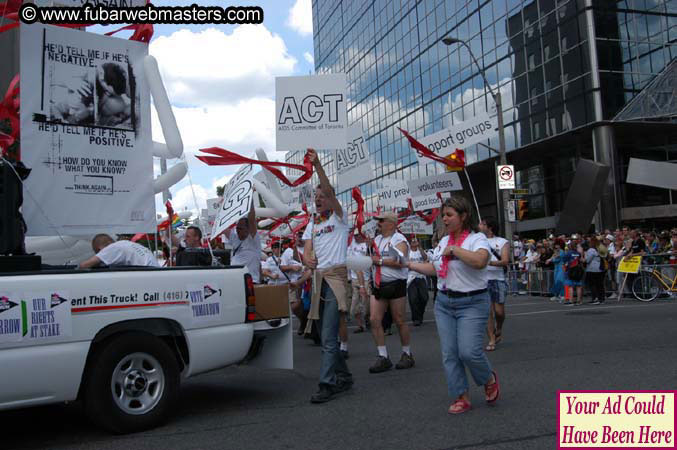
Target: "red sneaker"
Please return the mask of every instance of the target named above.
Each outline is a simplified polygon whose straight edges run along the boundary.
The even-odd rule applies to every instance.
[[[497,400],[499,396],[500,391],[499,386],[499,381],[496,372],[492,371],[496,382],[489,384],[485,384],[485,399],[488,404],[494,404]]]
[[[461,414],[471,409],[471,405],[464,397],[459,397],[454,403],[449,406],[448,413],[451,414]]]

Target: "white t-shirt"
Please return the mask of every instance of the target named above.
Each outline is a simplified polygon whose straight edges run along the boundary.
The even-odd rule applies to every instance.
[[[438,276],[438,290],[450,290],[460,292],[468,292],[487,288],[486,274],[484,269],[480,270],[475,269],[462,262],[456,257],[449,262],[446,279]],[[489,244],[486,237],[483,233],[471,233],[462,244],[461,248],[472,251],[476,251],[480,249],[485,249],[489,253]],[[442,262],[442,252],[446,247],[449,239],[448,235],[443,238],[435,249],[433,259],[433,264],[436,271],[440,270]]]
[[[348,247],[347,254],[350,255],[356,255],[367,256],[367,245],[365,242],[361,243],[357,243],[354,239]],[[353,270],[350,270],[350,275],[352,280],[357,280],[357,272]],[[370,271],[363,271],[363,275],[365,280],[370,280]]]
[[[142,245],[126,240],[122,240],[113,243],[107,246],[97,253],[97,257],[105,264],[109,266],[118,265],[160,267],[158,262],[151,251]]]
[[[235,230],[230,230],[229,242],[232,248],[231,253],[231,265],[245,265],[252,278],[255,283],[260,283],[260,269],[261,241],[258,232],[253,238],[249,233],[244,241],[240,240]]]
[[[378,236],[373,240],[379,251],[379,254],[384,260],[389,259],[394,259],[390,256],[391,246],[395,252],[395,247],[404,241],[408,247],[408,243],[404,235],[396,231],[392,236],[385,238],[381,235]],[[400,279],[405,281],[408,277],[408,270],[406,267],[397,269],[393,267],[382,265],[381,268],[381,282],[388,282]],[[373,266],[374,275],[378,266]]]
[[[317,269],[324,269],[338,265],[345,265],[347,249],[347,240],[349,233],[349,225],[347,224],[345,212],[341,219],[333,212],[328,220],[318,224],[314,224],[312,220],[306,228],[303,235],[303,241],[313,239],[313,247],[318,263]]]
[[[274,260],[277,259],[278,264],[280,262],[279,258],[272,256],[267,258],[266,262],[263,265],[263,267],[272,273],[277,275],[279,277],[276,279],[268,278],[268,284],[274,284],[272,285],[283,284],[288,283],[288,281],[284,274]]]
[[[409,260],[412,262],[423,262],[423,256],[421,251],[419,247],[419,250],[410,250],[409,255]],[[407,284],[409,284],[416,278],[421,278],[425,279],[426,276],[418,272],[412,270],[408,272]]]
[[[294,259],[294,250],[290,248],[286,248],[282,255],[279,262],[281,266],[302,266],[302,264]],[[291,281],[295,281],[299,279],[302,275],[302,271],[290,271],[286,273],[290,280]],[[303,249],[301,249],[301,254],[303,253]]]
[[[487,265],[486,272],[488,280],[505,280],[505,276],[503,266],[499,266],[501,267]],[[495,236],[491,238],[487,238],[489,245],[494,251],[494,252],[500,256],[503,248],[508,242],[507,240],[499,236]],[[500,261],[500,258],[496,258],[496,256],[490,250],[490,261]]]

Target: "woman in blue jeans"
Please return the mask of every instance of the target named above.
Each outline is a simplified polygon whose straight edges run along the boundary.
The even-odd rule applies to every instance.
[[[484,270],[489,260],[489,244],[484,234],[475,232],[470,203],[463,196],[453,196],[445,200],[443,207],[443,219],[448,235],[444,237],[434,251],[432,263],[408,263],[409,269],[428,275],[438,275],[438,295],[434,310],[441,345],[443,362],[449,395],[453,401],[448,410],[449,414],[461,414],[471,409],[468,380],[466,374],[467,366],[477,386],[484,385],[486,402],[493,405],[499,397],[498,379],[484,351],[483,340],[490,309],[490,303]]]

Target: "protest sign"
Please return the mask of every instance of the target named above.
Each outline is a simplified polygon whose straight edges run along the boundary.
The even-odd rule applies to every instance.
[[[346,149],[337,149],[334,156],[335,172],[337,174],[338,186],[337,192],[341,192],[369,181],[374,177],[367,144],[363,134],[361,126],[357,124],[352,124],[348,130],[348,139]]]
[[[441,174],[407,181],[407,185],[413,198],[433,195],[437,193],[459,190],[463,189],[457,172],[449,172]]]
[[[33,292],[25,293],[22,302],[25,306],[26,310],[26,327],[24,337],[27,341],[50,339],[54,339],[71,336],[72,332],[71,313],[71,298],[69,292],[61,291],[49,291],[47,292]]]
[[[427,195],[425,196],[413,197],[412,200],[413,211],[422,211],[430,209],[435,208],[441,207],[442,203],[440,199],[435,195]]]
[[[231,179],[224,189],[223,201],[217,215],[212,232],[211,236],[216,237],[241,218],[247,216],[250,210],[254,196],[253,175],[253,164],[242,165],[242,166]]]
[[[30,235],[80,234],[153,232],[156,228],[151,143],[149,90],[144,76],[143,61],[148,52],[147,44],[58,27],[35,24],[22,26],[20,31],[21,97],[20,111],[22,160],[32,171],[25,182],[24,211]]]
[[[0,343],[15,342],[20,341],[22,337],[22,329],[24,328],[22,320],[22,310],[20,298],[18,294],[14,293],[0,291]]]
[[[621,273],[630,273],[637,274],[640,268],[642,256],[638,256],[626,257],[628,256],[622,258],[617,270]]]
[[[435,153],[441,156],[445,156],[451,153],[456,149],[462,149],[486,140],[498,134],[497,117],[490,117],[485,113],[474,117],[466,121],[455,124],[451,127],[420,139],[419,142]],[[428,164],[433,162],[429,159],[421,156],[416,152],[419,164]]]
[[[276,130],[276,151],[283,151],[302,150],[310,147],[319,150],[326,150],[345,149],[347,137],[346,80],[345,74],[327,74],[319,75],[276,78],[276,106],[275,110]]]
[[[417,216],[410,216],[401,223],[398,227],[401,233],[414,234],[433,235],[433,225],[427,223],[421,218]]]
[[[383,187],[378,190],[378,204],[384,207],[389,208],[403,207],[402,208],[407,207],[407,198],[409,198],[409,191],[407,184],[404,180],[394,180],[386,179],[382,181]]]

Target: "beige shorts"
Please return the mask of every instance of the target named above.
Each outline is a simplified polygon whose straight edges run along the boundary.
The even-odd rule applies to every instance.
[[[360,289],[356,280],[352,280],[352,299],[350,311],[351,315],[354,316],[358,314],[364,315],[368,308],[368,304],[371,294],[371,290],[370,283],[366,281],[366,297],[362,298],[360,295]]]
[[[290,303],[301,302],[300,291],[301,288],[294,288],[290,287],[289,290],[289,301]]]

